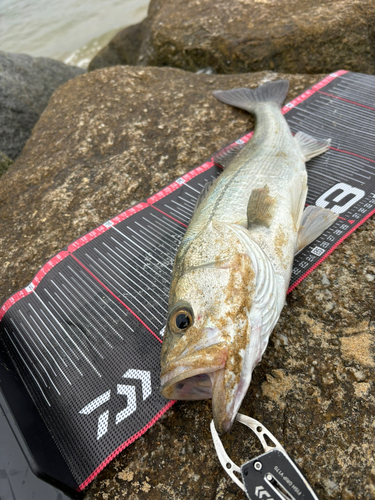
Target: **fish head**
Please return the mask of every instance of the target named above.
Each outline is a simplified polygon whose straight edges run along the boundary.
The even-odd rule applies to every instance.
[[[250,382],[248,371],[248,351],[250,343],[251,324],[249,320],[255,289],[255,275],[252,260],[237,237],[223,238],[223,227],[211,228],[209,239],[197,237],[183,256],[183,263],[176,260],[170,295],[169,311],[162,349],[161,360],[161,391],[165,398],[183,400],[196,400],[212,398],[213,412],[216,430],[221,434],[229,431]]]

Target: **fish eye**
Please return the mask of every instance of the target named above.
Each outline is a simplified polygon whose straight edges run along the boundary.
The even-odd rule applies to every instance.
[[[171,330],[175,333],[182,333],[193,324],[193,319],[192,315],[190,311],[184,308],[180,308],[172,313],[169,320],[169,326]]]

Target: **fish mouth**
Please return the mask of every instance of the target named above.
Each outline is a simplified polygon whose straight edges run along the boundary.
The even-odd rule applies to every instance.
[[[228,349],[222,342],[217,344],[195,349],[176,358],[163,368],[161,374],[161,394],[168,399],[187,400],[199,400],[212,398],[215,377],[214,374],[219,371],[223,371],[228,357]]]
[[[221,435],[229,432],[233,424],[235,418],[236,412],[231,411],[228,407],[225,388],[225,366],[227,355],[220,365],[207,368],[196,368],[184,366],[178,366],[170,372],[161,377],[161,394],[168,399],[183,400],[197,400],[212,399],[212,408],[214,421],[217,432]]]
[[[161,376],[161,394],[168,399],[185,400],[196,400],[211,399],[213,392],[213,382],[214,374],[219,371],[223,371],[225,364],[225,360],[221,365],[208,368],[195,368],[183,366],[175,368],[174,370],[167,375]]]

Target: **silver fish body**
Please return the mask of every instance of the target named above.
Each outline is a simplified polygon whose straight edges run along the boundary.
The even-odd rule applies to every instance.
[[[319,142],[303,134],[296,138],[292,135],[280,109],[288,88],[288,82],[280,81],[267,84],[254,91],[243,89],[214,93],[218,99],[250,111],[256,118],[256,128],[252,139],[238,154],[214,183],[194,214],[176,255],[169,298],[169,312],[161,356],[161,378],[162,394],[169,399],[212,399],[215,426],[219,433],[225,433],[230,429],[250,383],[253,369],[260,360],[283,307],[290,277],[294,255],[298,246],[298,234],[301,227],[307,191],[306,159],[326,151],[329,142]],[[325,210],[319,209],[318,217],[314,214],[313,219],[319,233],[333,222],[335,215],[331,219]],[[308,219],[306,226],[312,225]]]

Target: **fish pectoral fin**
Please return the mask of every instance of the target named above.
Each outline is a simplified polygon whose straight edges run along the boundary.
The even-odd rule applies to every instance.
[[[269,228],[275,211],[276,199],[269,195],[269,188],[266,184],[263,188],[253,189],[250,196],[247,209],[248,226],[255,224],[264,226]]]
[[[247,143],[237,144],[228,146],[224,148],[215,155],[214,155],[212,159],[214,163],[222,167],[222,168],[226,168],[238,154],[244,147]]]
[[[210,181],[208,181],[204,186],[202,190],[197,199],[196,204],[193,211],[193,215],[195,214],[199,207],[202,203],[206,197],[208,193],[214,182],[214,180]]]
[[[333,222],[337,219],[338,215],[330,210],[315,206],[308,206],[303,212],[301,224],[298,234],[296,253],[312,242],[322,234],[325,230],[331,226]]]
[[[321,140],[313,137],[303,132],[299,131],[294,137],[298,144],[302,152],[304,158],[306,162],[314,157],[319,155],[327,151],[330,147],[331,139]]]

